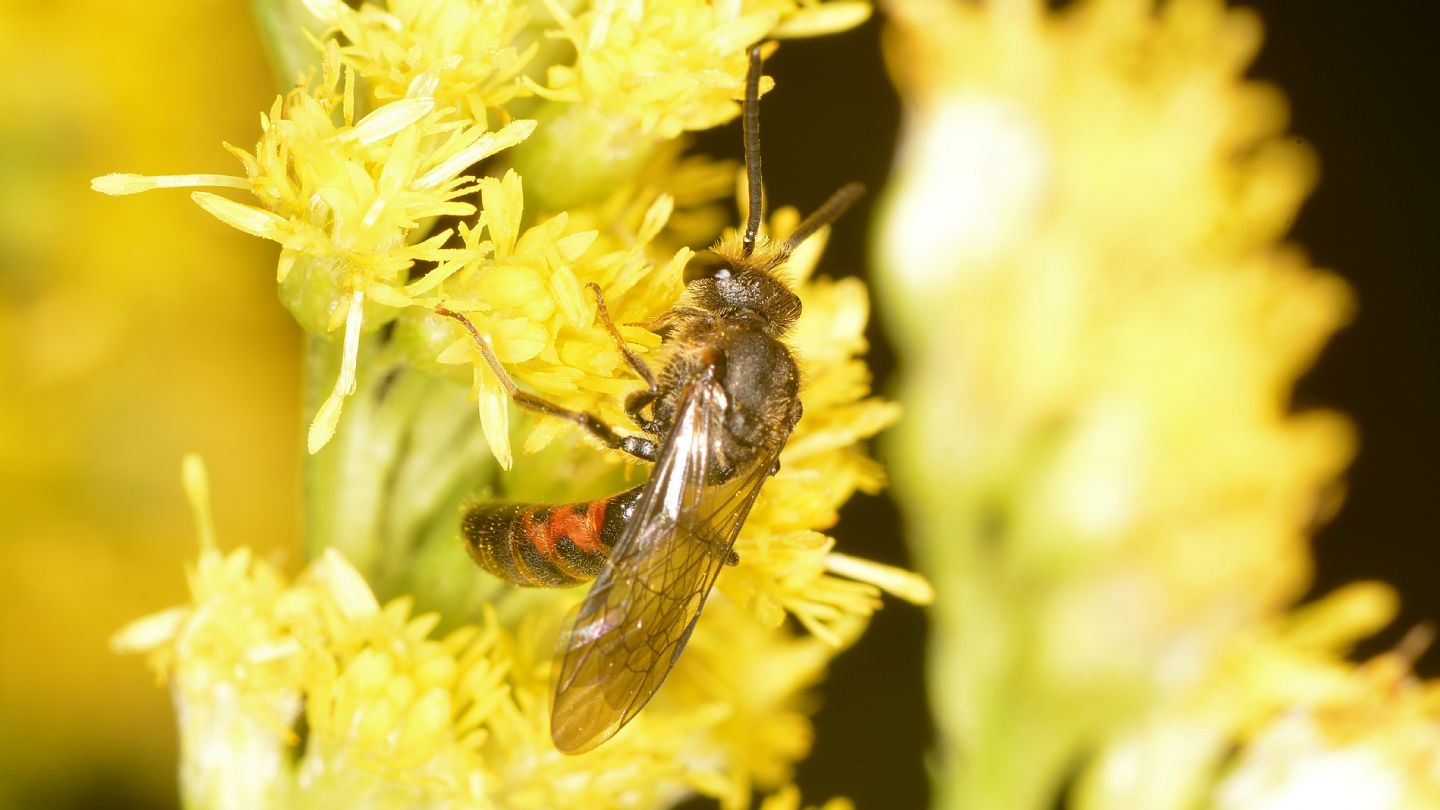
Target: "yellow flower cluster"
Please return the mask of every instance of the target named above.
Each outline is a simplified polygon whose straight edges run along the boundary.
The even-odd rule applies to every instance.
[[[1411,671],[1414,656],[1433,640],[1433,630],[1413,632],[1398,650],[1380,656],[1356,668],[1334,663],[1320,673],[1326,676],[1315,688],[1296,695],[1290,678],[1280,713],[1273,714],[1246,745],[1236,763],[1218,787],[1216,806],[1220,810],[1263,810],[1273,808],[1334,806],[1367,810],[1423,810],[1440,806],[1440,682],[1418,680]]]
[[[614,393],[618,352],[608,347],[583,285],[599,282],[621,318],[644,311],[646,321],[666,310],[678,293],[676,270],[689,258],[686,249],[650,250],[682,194],[710,203],[715,185],[671,187],[698,178],[664,173],[678,157],[661,145],[684,131],[716,125],[737,115],[747,45],[773,32],[809,35],[859,24],[869,12],[865,4],[801,5],[793,2],[715,7],[702,2],[645,6],[598,5],[576,17],[556,4],[547,7],[557,31],[576,46],[572,64],[543,49],[527,8],[506,2],[400,2],[351,8],[337,0],[306,0],[306,8],[326,29],[320,73],[275,103],[254,154],[231,148],[245,168],[245,177],[108,175],[93,182],[104,193],[125,194],[163,187],[212,186],[249,190],[258,204],[242,204],[204,191],[192,195],[210,214],[243,231],[281,243],[281,296],[307,332],[322,336],[344,329],[338,376],[310,426],[308,448],[314,454],[334,436],[345,397],[354,393],[362,332],[373,332],[408,307],[455,299],[451,307],[473,317],[518,378],[574,407],[594,407],[594,390]],[[587,201],[598,211],[621,216],[615,200],[645,213],[639,224],[617,216],[601,223],[581,209],[573,212],[589,229],[574,228],[562,210],[520,235],[525,196],[518,175],[482,184],[480,226],[454,233],[433,223],[472,216],[481,162],[520,143],[536,132],[535,120],[514,117],[532,90],[552,99],[537,147],[515,157],[522,166],[580,159],[605,168],[605,193]],[[438,341],[435,323],[419,326],[420,363],[471,361],[486,435],[501,466],[510,466],[506,404],[499,385],[476,355]],[[541,181],[558,187],[540,200],[572,200],[581,184],[567,172],[535,170]],[[524,79],[525,68],[549,56],[550,87]],[[641,138],[623,161],[610,154],[608,137]],[[653,345],[654,340],[631,329],[628,338]],[[579,111],[565,117],[555,107]]]
[[[1195,807],[1242,724],[1233,707],[1253,699],[1234,693],[1191,714],[1202,689],[1256,627],[1274,622],[1303,593],[1309,578],[1308,535],[1336,506],[1336,480],[1353,452],[1352,428],[1335,413],[1291,412],[1290,386],[1352,309],[1349,289],[1279,241],[1316,174],[1311,153],[1284,134],[1285,106],[1274,90],[1242,80],[1261,39],[1257,18],[1217,0],[1084,0],[1054,12],[1037,0],[956,3],[896,0],[887,53],[910,110],[880,232],[884,296],[907,369],[895,475],[914,518],[917,559],[938,590],[933,694],[942,735],[941,805],[1018,810],[1051,806],[1078,760],[1097,761],[1082,807]]]
[[[405,96],[379,106],[357,121],[354,72],[341,64],[338,47],[331,41],[317,88],[296,90],[276,101],[268,116],[262,116],[262,135],[254,154],[231,148],[245,169],[245,177],[108,175],[94,180],[95,189],[108,193],[133,193],[159,187],[207,185],[248,189],[260,205],[242,204],[209,192],[193,192],[196,203],[220,220],[244,232],[278,242],[283,247],[277,271],[282,298],[306,330],[323,335],[344,327],[341,369],[333,389],[315,417],[309,433],[309,450],[316,453],[334,434],[344,398],[354,391],[361,330],[378,328],[459,267],[460,255],[444,247],[451,234],[446,230],[412,242],[423,223],[438,217],[473,215],[475,206],[457,199],[474,190],[474,178],[461,174],[474,164],[528,136],[535,129],[532,121],[516,121],[494,132],[453,118],[449,109],[438,107],[434,92],[440,80],[439,71],[424,72],[412,81]],[[409,271],[418,260],[445,264],[411,283]]]
[[[1165,810],[1195,806],[1197,796],[1207,795],[1216,810],[1273,810],[1277,808],[1340,807],[1367,810],[1423,810],[1440,802],[1440,683],[1419,681],[1411,672],[1413,662],[1433,640],[1433,630],[1417,627],[1395,649],[1358,666],[1342,658],[1353,643],[1386,625],[1394,616],[1397,599],[1389,588],[1372,582],[1345,587],[1317,602],[1242,630],[1232,639],[1198,683],[1111,737],[1076,791],[1076,806],[1091,808],[1140,806]]]
[[[345,476],[384,478],[384,432],[361,429],[366,452],[352,455],[341,405],[371,378],[422,373],[467,380],[479,405],[479,426],[501,467],[513,464],[512,437],[537,452],[574,428],[562,419],[513,419],[511,400],[470,336],[434,310],[439,304],[469,317],[516,381],[545,398],[624,425],[623,395],[638,385],[597,315],[596,284],[626,342],[657,369],[664,361],[659,337],[644,328],[677,303],[685,262],[720,230],[720,201],[734,186],[735,166],[682,155],[678,134],[735,116],[748,44],[766,36],[817,34],[863,21],[868,5],[781,2],[530,5],[494,0],[347,5],[334,0],[304,0],[322,32],[312,37],[322,62],[263,117],[255,152],[233,149],[245,176],[102,177],[93,185],[111,194],[185,185],[247,190],[254,204],[195,191],[200,206],[233,228],[280,243],[281,298],[311,336],[341,338],[328,358],[339,372],[310,424],[309,451],[338,461],[336,505],[370,492]],[[375,593],[409,580],[374,561],[405,559],[405,536],[383,554],[363,543],[323,551],[292,584],[243,549],[221,555],[206,528],[191,604],[136,623],[117,638],[119,648],[145,652],[177,689],[187,804],[220,807],[231,789],[249,805],[551,807],[665,806],[692,792],[715,797],[727,808],[748,807],[753,791],[774,791],[770,806],[798,806],[798,795],[783,789],[811,742],[805,695],[838,650],[857,638],[884,591],[925,602],[930,587],[912,574],[836,553],[823,533],[850,494],[880,487],[883,475],[858,445],[897,419],[897,407],[869,396],[869,372],[861,359],[869,301],[861,283],[808,280],[825,240],[821,233],[797,250],[788,267],[806,310],[791,338],[804,374],[804,416],[736,544],[741,564],[727,571],[664,690],[617,738],[578,758],[558,754],[547,733],[553,641],[579,593],[522,591],[489,583],[477,623],[435,638],[435,614],[412,615],[424,592],[380,603]],[[528,487],[571,499],[605,494],[586,488],[625,477],[630,468],[614,453],[602,461],[522,466],[499,484],[512,496]],[[459,555],[456,517],[428,490],[411,510],[442,526],[446,563]],[[608,173],[600,189],[579,193],[564,170],[579,154]],[[783,238],[800,218],[783,208],[771,218],[769,235]],[[359,397],[346,418],[367,419],[386,399]],[[626,160],[608,158],[615,137],[632,142]],[[188,485],[202,513],[198,473],[191,469]],[[309,733],[301,741],[292,732],[301,710]],[[459,395],[457,388],[437,383],[430,395]],[[422,390],[393,380],[388,392]],[[331,470],[312,461],[312,481]],[[809,633],[784,627],[788,613]]]
[[[157,673],[172,684],[180,717],[182,797],[188,807],[360,806],[553,808],[560,807],[664,806],[693,791],[715,797],[728,809],[748,806],[752,790],[783,789],[811,741],[803,696],[837,649],[831,641],[779,632],[724,599],[714,600],[667,687],[628,729],[605,746],[581,756],[562,755],[548,741],[549,659],[554,633],[574,594],[514,595],[486,609],[479,626],[463,626],[434,639],[439,615],[415,615],[406,596],[381,606],[364,579],[337,550],[328,550],[291,584],[271,564],[242,548],[226,554],[216,544],[203,468],[192,456],[185,463],[185,484],[200,526],[201,555],[188,580],[193,603],[141,619],[117,633],[112,646],[122,652],[147,653]],[[525,618],[508,626],[496,617],[523,600]],[[843,631],[846,642],[863,626],[863,612],[848,614]],[[765,806],[798,804],[792,788],[786,788]],[[292,729],[302,712],[308,732],[302,741]]]
[[[488,114],[526,91],[518,77],[539,49],[538,32],[530,32],[531,16],[528,6],[503,0],[466,0],[438,3],[422,0],[390,0],[383,6],[366,3],[354,9],[340,0],[305,0],[305,6],[336,41],[344,41],[341,52],[379,104],[408,97],[417,79],[433,82],[436,105],[483,124]]]

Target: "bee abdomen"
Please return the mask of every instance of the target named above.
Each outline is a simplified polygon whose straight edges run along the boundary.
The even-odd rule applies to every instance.
[[[462,521],[461,532],[470,556],[482,567],[499,577],[523,586],[570,587],[596,578],[607,560],[614,543],[630,517],[641,488],[637,488],[593,501],[557,505],[545,504],[485,504],[469,508]]]

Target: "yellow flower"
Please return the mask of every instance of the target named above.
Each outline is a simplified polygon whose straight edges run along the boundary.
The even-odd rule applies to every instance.
[[[443,247],[452,233],[444,230],[412,243],[422,224],[437,217],[472,215],[475,206],[457,199],[475,189],[473,176],[464,174],[473,164],[524,139],[535,129],[532,121],[515,121],[496,131],[454,119],[449,108],[440,108],[433,93],[441,77],[433,70],[413,79],[405,96],[380,106],[356,121],[353,73],[342,67],[333,41],[317,89],[298,89],[276,100],[268,116],[262,116],[262,135],[254,154],[230,148],[245,168],[245,177],[190,175],[163,177],[108,175],[94,180],[95,189],[109,194],[127,194],[163,187],[216,186],[249,190],[259,206],[236,202],[209,192],[193,192],[195,202],[218,219],[242,231],[280,243],[282,250],[277,272],[283,300],[307,331],[322,335],[344,327],[342,357],[335,385],[315,416],[308,435],[309,452],[317,452],[334,435],[344,398],[354,392],[361,330],[376,330],[444,277],[433,272],[412,284],[408,272],[418,261],[441,262],[453,258],[454,251]]]
[[[1222,810],[1282,810],[1289,808],[1331,806],[1370,810],[1418,810],[1440,806],[1440,681],[1421,681],[1410,671],[1413,660],[1434,638],[1429,628],[1410,633],[1401,649],[1382,655],[1358,667],[1330,665],[1310,679],[1308,690],[1293,690],[1248,740],[1218,787],[1216,807]]]
[[[627,234],[618,222],[606,240],[596,230],[572,230],[564,212],[522,231],[523,194],[520,177],[511,171],[502,179],[487,178],[480,182],[483,230],[462,227],[462,237],[470,255],[480,256],[454,269],[436,302],[467,315],[490,341],[498,359],[543,396],[575,408],[593,410],[614,423],[627,420],[617,395],[636,386],[613,340],[597,320],[597,303],[585,285],[598,284],[618,324],[652,321],[679,296],[681,272],[692,251],[682,247],[661,266],[652,265],[646,249],[667,221],[674,199],[662,194],[651,204],[637,233]],[[510,468],[509,397],[480,355],[470,335],[446,320],[444,330],[451,342],[437,356],[438,363],[462,363],[471,366],[485,435],[502,468]],[[526,447],[533,453],[571,425],[561,420],[537,421]],[[620,326],[623,335],[642,346],[658,347],[658,338],[635,326]],[[432,321],[440,317],[427,312],[422,318]]]
[[[287,795],[311,803],[433,804],[454,801],[508,807],[663,805],[691,791],[715,797],[727,808],[747,807],[752,790],[782,788],[811,744],[806,693],[838,650],[858,637],[883,588],[922,600],[929,586],[911,574],[833,553],[833,541],[819,534],[856,487],[878,487],[879,471],[855,446],[894,419],[895,406],[867,398],[868,374],[858,359],[867,315],[863,287],[854,282],[806,281],[824,235],[798,252],[792,266],[806,309],[794,338],[806,375],[808,409],[774,479],[763,493],[738,542],[742,563],[726,574],[667,686],[622,735],[580,758],[556,753],[547,732],[552,641],[576,594],[502,589],[484,612],[484,624],[431,639],[436,616],[411,617],[408,597],[380,608],[363,579],[332,549],[289,586],[243,549],[225,557],[215,550],[198,472],[192,462],[186,480],[202,519],[201,575],[191,579],[194,605],[140,620],[117,637],[119,649],[149,650],[157,670],[178,684],[182,717],[206,720],[182,725],[186,794],[195,806],[213,806],[230,789],[258,805]],[[497,266],[524,267],[529,233],[518,233],[500,196],[483,201]],[[289,724],[303,704],[309,731],[300,751]],[[798,635],[779,626],[788,610],[814,635]],[[784,208],[775,217],[777,235],[787,233],[799,217]],[[482,195],[503,195],[513,178],[483,182]],[[534,237],[537,246],[564,244],[552,233]],[[231,759],[246,751],[255,771]]]
[[[736,544],[742,561],[724,576],[665,690],[615,739],[579,757],[556,752],[547,729],[555,640],[578,593],[514,589],[476,573],[463,559],[454,504],[488,485],[548,499],[595,497],[635,473],[620,455],[587,453],[564,419],[512,419],[510,400],[468,333],[434,313],[438,305],[467,314],[520,384],[544,397],[624,425],[623,395],[639,385],[597,315],[596,284],[627,343],[659,369],[669,348],[645,327],[680,301],[684,264],[719,228],[717,201],[733,186],[734,166],[683,156],[674,134],[734,115],[745,46],[777,25],[799,35],[859,20],[866,7],[665,5],[549,11],[585,38],[567,66],[563,50],[536,46],[524,12],[503,2],[440,6],[400,2],[381,9],[310,0],[305,8],[328,29],[317,38],[324,61],[309,83],[275,102],[254,155],[236,150],[246,176],[106,177],[95,182],[105,192],[206,185],[249,190],[256,206],[197,191],[194,199],[224,223],[281,244],[281,298],[312,335],[343,331],[343,349],[320,356],[340,369],[310,428],[311,453],[336,434],[334,449],[307,462],[307,523],[311,564],[291,583],[244,549],[223,556],[206,532],[190,605],[141,621],[116,638],[119,648],[145,652],[178,693],[187,804],[219,807],[230,790],[253,805],[570,807],[665,806],[695,792],[743,808],[755,790],[782,790],[811,743],[808,694],[835,653],[858,637],[885,590],[923,602],[930,586],[910,573],[836,553],[824,532],[855,489],[876,490],[883,476],[859,445],[896,419],[896,406],[871,397],[862,353],[869,302],[859,282],[809,281],[823,235],[798,249],[789,266],[806,309],[793,337],[805,381],[805,416]],[[531,174],[515,145],[535,132],[566,141],[565,108],[585,108],[652,139],[633,161],[606,163],[614,181],[572,205],[558,206],[570,178]],[[511,439],[522,434],[527,452],[559,448],[489,482],[454,447],[476,425],[450,413],[463,394],[443,379],[468,376],[479,404],[478,426],[502,468],[512,465]],[[553,88],[534,121],[515,115],[536,105],[517,94],[516,76],[532,58],[558,76],[588,76],[601,95],[568,98]],[[770,221],[773,237],[791,232],[799,216],[782,209]],[[681,60],[656,61],[663,43],[681,47]],[[636,87],[603,89],[605,72]],[[346,423],[339,424],[340,404],[354,392]],[[307,734],[293,733],[302,706]]]
[[[632,4],[598,4],[575,16],[553,0],[546,3],[562,34],[578,51],[574,65],[551,65],[547,75],[548,85],[535,89],[551,99],[581,103],[606,116],[622,116],[638,120],[640,131],[671,139],[684,131],[710,128],[734,118],[739,112],[737,90],[744,82],[747,48],[788,23],[794,35],[833,33],[862,23],[870,11],[867,3],[803,4],[789,0],[718,4],[695,0],[677,0]]]
[[[739,111],[735,90],[743,84],[748,46],[758,41],[779,21],[776,10],[736,5],[718,6],[697,0],[636,5],[602,4],[575,17],[554,2],[547,5],[564,36],[575,46],[578,55],[574,66],[556,65],[548,69],[548,86],[536,88],[551,99],[583,103],[602,115],[635,117],[641,131],[669,139],[684,131],[709,128],[735,117]]]
[[[538,49],[538,42],[525,43],[523,35],[531,22],[528,7],[503,0],[462,0],[440,3],[423,0],[391,0],[383,7],[366,3],[354,9],[339,0],[306,0],[306,7],[346,43],[339,49],[343,58],[369,86],[375,100],[383,103],[407,97],[415,80],[434,81],[434,97],[438,107],[455,107],[468,120],[486,122],[488,111],[510,101],[525,88],[517,78]]]
[[[711,3],[704,0],[670,0],[629,3],[590,3],[571,10],[555,0],[544,0],[561,36],[574,47],[574,60],[554,61],[546,68],[544,83],[528,80],[528,87],[551,102],[533,113],[543,124],[535,139],[516,152],[515,164],[527,178],[538,181],[543,207],[557,209],[592,203],[643,169],[663,143],[689,131],[713,127],[737,117],[748,47],[767,38],[798,37],[838,32],[862,23],[871,12],[868,2],[853,0],[825,4],[790,0],[750,0],[732,3]],[[766,77],[762,91],[774,84]]]

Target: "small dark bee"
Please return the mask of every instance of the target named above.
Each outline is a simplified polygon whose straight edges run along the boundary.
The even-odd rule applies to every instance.
[[[794,249],[815,231],[838,218],[863,192],[857,184],[843,187],[781,243],[757,242],[761,213],[761,168],[758,126],[760,47],[750,50],[743,119],[749,207],[744,237],[723,239],[685,270],[686,292],[678,304],[650,326],[672,349],[658,378],[627,346],[610,318],[600,289],[591,284],[600,318],[630,366],[648,387],[627,397],[625,410],[647,436],[623,435],[590,414],[566,409],[519,390],[469,320],[442,307],[436,311],[460,321],[470,332],[493,371],[519,406],[575,422],[607,446],[655,463],[647,483],[599,500],[562,505],[486,504],[471,508],[463,517],[461,530],[469,553],[484,568],[509,581],[528,586],[567,587],[595,579],[562,643],[552,711],[552,739],[559,750],[570,754],[588,751],[616,734],[651,699],[675,663],[723,566],[739,562],[732,545],[767,476],[778,470],[778,458],[802,412],[797,364],[781,339],[801,315],[801,301],[777,275]]]

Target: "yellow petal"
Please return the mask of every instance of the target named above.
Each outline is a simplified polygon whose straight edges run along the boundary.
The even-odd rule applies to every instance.
[[[475,366],[478,406],[483,433],[500,467],[505,470],[511,469],[513,459],[509,438],[508,408],[510,398],[494,374],[482,361]]]
[[[194,174],[155,176],[121,173],[113,173],[91,179],[91,190],[113,196],[134,194],[161,188],[193,187],[197,186],[248,189],[252,186],[248,179],[234,176],[210,174]]]
[[[917,605],[927,605],[934,601],[935,593],[932,585],[924,578],[913,572],[836,552],[830,552],[825,559],[826,568],[834,573],[857,581],[869,583],[893,595]]]
[[[246,233],[262,238],[279,241],[283,238],[288,221],[284,218],[267,210],[236,202],[209,192],[194,192],[191,196],[193,201],[203,209],[222,222]]]

